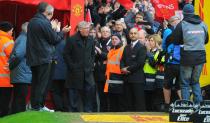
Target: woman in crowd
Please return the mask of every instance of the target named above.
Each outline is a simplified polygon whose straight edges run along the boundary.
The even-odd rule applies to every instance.
[[[114,34],[111,36],[112,42],[112,47],[107,56],[107,60],[106,75],[106,82],[104,90],[104,92],[108,92],[109,97],[110,101],[110,110],[111,112],[115,112],[124,111],[123,91],[123,76],[120,69],[120,60],[121,60],[124,48],[121,38],[122,37],[118,34]]]
[[[161,77],[163,77],[159,74],[162,73],[163,67],[164,58],[161,51],[160,44],[162,39],[161,39],[160,35],[156,34],[155,34],[148,37],[148,41],[146,42],[147,50],[147,59],[144,68],[145,75],[146,77],[146,86],[145,90],[146,96],[146,106],[148,111],[159,111],[158,107],[160,107],[160,105],[159,105],[162,101],[162,95],[163,95],[161,90],[159,89],[162,89],[163,78],[161,81]]]
[[[12,105],[12,113],[16,113],[25,111],[26,109],[26,97],[28,93],[28,85],[31,83],[32,75],[30,68],[26,63],[26,48],[27,34],[27,30],[28,22],[26,22],[22,24],[22,31],[18,38],[16,39],[14,47],[9,60],[11,75],[10,73],[11,81],[11,82],[14,86],[14,93]]]

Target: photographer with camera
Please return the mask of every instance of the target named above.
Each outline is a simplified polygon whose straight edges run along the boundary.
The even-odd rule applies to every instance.
[[[164,23],[165,29],[163,32],[163,43],[162,47],[163,49],[166,53],[166,57],[165,72],[164,84],[163,88],[164,100],[164,111],[167,112],[169,111],[169,106],[172,101],[175,100],[174,97],[171,96],[173,91],[177,92],[177,96],[180,100],[181,98],[180,81],[180,45],[176,45],[174,44],[174,40],[172,40],[172,34],[178,23],[180,23],[181,20],[177,15],[173,16],[167,21],[165,19]]]
[[[152,12],[149,11],[148,7],[149,3],[147,2],[144,2],[140,3],[136,3],[134,7],[132,8],[130,12],[129,11],[125,17],[125,22],[128,28],[130,29],[134,27],[135,27],[139,30],[144,29],[149,34],[154,34],[153,27],[154,20],[152,16]],[[135,18],[134,20],[136,21],[132,22],[133,18]]]

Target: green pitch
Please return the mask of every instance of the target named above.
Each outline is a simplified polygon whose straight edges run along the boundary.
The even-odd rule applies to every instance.
[[[42,112],[29,111],[25,112],[12,115],[7,116],[2,118],[0,118],[0,123],[81,123],[81,121],[79,113],[68,113],[54,112],[56,113]]]
[[[0,118],[0,123],[169,123],[169,119],[168,114],[164,113],[150,112],[142,112],[136,113],[132,112],[110,113],[67,113],[57,112],[53,113],[47,112],[42,112],[28,111],[26,112],[20,113],[12,115],[7,116],[3,118]]]

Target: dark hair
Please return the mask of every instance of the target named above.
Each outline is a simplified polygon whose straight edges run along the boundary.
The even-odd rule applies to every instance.
[[[38,13],[42,13],[45,12],[46,9],[49,4],[45,2],[40,2],[38,5],[37,11]]]
[[[115,20],[112,20],[111,22],[114,26],[116,24]]]
[[[14,28],[12,24],[11,23],[6,21],[2,21],[1,23],[0,21],[0,30],[5,31],[3,32],[8,32],[9,31],[13,28]]]
[[[111,36],[111,37],[114,36],[118,37],[120,40],[121,41],[122,41],[121,36],[119,33],[113,33]]]
[[[135,17],[138,15],[140,15],[144,17],[144,13],[140,11],[136,13]]]
[[[119,47],[123,46],[123,42],[121,38],[121,35],[118,33],[113,33],[111,36],[111,37],[114,36],[118,37],[120,40],[119,44],[115,46],[113,46],[112,44],[111,49],[115,48],[116,49],[121,48]]]
[[[92,30],[96,31],[96,28],[94,27],[92,27],[91,26],[90,31]]]
[[[101,6],[102,7],[106,7],[106,3],[102,3]]]
[[[139,10],[140,4],[137,4],[136,3],[135,8],[138,8]]]
[[[106,4],[107,2],[107,0],[101,0],[103,1],[101,2]]]

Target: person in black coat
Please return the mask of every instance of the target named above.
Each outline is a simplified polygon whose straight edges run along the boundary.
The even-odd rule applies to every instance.
[[[146,47],[141,44],[138,39],[138,29],[136,28],[131,28],[130,33],[129,31],[129,36],[131,40],[131,44],[127,45],[124,50],[121,62],[120,61],[121,69],[122,73],[125,73],[126,74],[125,83],[124,81],[126,99],[127,101],[127,111],[145,111],[145,103],[144,90],[145,78],[143,68],[145,63],[146,55],[146,51],[147,53]]]
[[[104,87],[106,80],[105,74],[106,70],[106,65],[107,55],[110,49],[112,44],[111,43],[111,29],[109,27],[105,26],[101,28],[101,37],[96,45],[96,49],[95,66],[94,75],[96,83],[97,90],[98,96],[99,94],[100,106],[100,112],[104,112],[108,111],[108,97],[106,93],[104,93]]]
[[[66,42],[65,40],[62,41],[56,45],[56,58],[57,64],[55,65],[55,69],[53,77],[53,81],[52,84],[51,89],[53,100],[55,107],[55,111],[64,111],[64,112],[69,110],[68,105],[69,107],[68,102],[67,89],[65,88],[65,84],[66,74],[67,68],[65,62],[63,58],[63,53]]]
[[[66,45],[64,49],[64,59],[67,65],[67,72],[66,87],[69,88],[70,109],[70,111],[75,112],[79,112],[83,111],[88,112],[92,112],[93,110],[93,103],[95,91],[95,83],[93,75],[95,51],[94,42],[93,38],[89,35],[90,24],[85,21],[83,21],[78,24],[78,30],[79,30],[76,34],[71,37],[67,39]]]
[[[31,95],[31,105],[33,110],[42,111],[53,111],[51,110],[50,110],[44,106],[45,98],[47,94],[51,80],[53,72],[55,49],[55,45],[61,41],[62,41],[63,37],[64,37],[64,33],[69,31],[70,27],[66,26],[63,28],[61,32],[60,31],[60,24],[59,22],[54,20],[50,22],[50,20],[53,16],[54,10],[53,6],[47,3],[43,2],[41,2],[38,6],[37,13],[30,21],[28,27],[27,39],[26,48],[26,57],[27,63],[31,68],[32,74]]]

